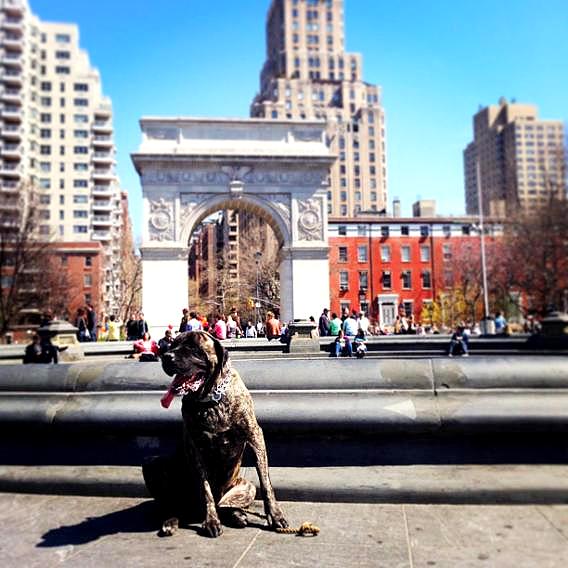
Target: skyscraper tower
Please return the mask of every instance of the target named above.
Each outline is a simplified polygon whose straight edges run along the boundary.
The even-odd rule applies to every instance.
[[[88,55],[79,45],[79,29],[73,24],[44,22],[31,12],[27,0],[0,0],[0,110],[0,135],[1,141],[0,164],[0,184],[3,192],[20,192],[23,188],[32,187],[39,193],[40,234],[47,239],[59,242],[101,242],[104,254],[104,309],[112,311],[119,290],[117,286],[120,263],[120,242],[122,226],[121,192],[115,170],[115,153],[111,102],[102,92],[99,72],[91,66]]]
[[[343,0],[273,0],[268,13],[266,29],[267,37],[267,58],[261,73],[260,89],[251,106],[251,116],[278,119],[320,119],[328,121],[327,131],[331,149],[339,157],[331,172],[328,207],[330,215],[346,217],[357,215],[360,211],[382,211],[387,205],[387,186],[385,136],[385,118],[380,99],[380,87],[362,81],[362,55],[355,53],[345,53]]]
[[[481,175],[480,184],[484,214],[501,217],[510,215],[520,208],[529,211],[536,209],[549,200],[551,195],[566,197],[566,168],[564,142],[564,129],[561,120],[539,120],[536,105],[509,102],[502,97],[497,105],[490,105],[479,110],[473,118],[474,138],[464,151],[464,165],[466,212],[473,215],[479,212],[478,197],[477,162]]]

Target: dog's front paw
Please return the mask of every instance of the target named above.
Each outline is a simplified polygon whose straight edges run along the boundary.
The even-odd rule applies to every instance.
[[[202,526],[202,529],[205,534],[210,537],[213,538],[219,537],[223,531],[221,523],[218,517],[209,516],[204,522]]]
[[[271,529],[275,530],[281,528],[288,528],[288,523],[285,518],[283,512],[277,507],[267,514],[267,519],[268,525]]]

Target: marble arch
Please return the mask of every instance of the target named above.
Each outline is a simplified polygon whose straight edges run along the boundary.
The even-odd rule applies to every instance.
[[[141,181],[143,196],[143,231],[141,248],[143,276],[143,310],[155,333],[160,333],[168,324],[177,322],[182,308],[188,304],[188,287],[187,264],[189,237],[200,221],[213,212],[226,208],[251,210],[272,225],[281,246],[281,315],[284,320],[305,319],[329,305],[329,275],[327,221],[327,181],[330,167],[334,161],[326,142],[324,122],[241,119],[142,118],[142,140],[139,150],[131,156]]]

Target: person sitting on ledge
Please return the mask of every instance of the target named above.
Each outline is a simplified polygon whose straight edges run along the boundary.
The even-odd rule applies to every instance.
[[[344,330],[340,330],[335,340],[334,347],[334,356],[339,357],[340,355],[348,357],[352,357],[352,345],[349,337],[346,337],[343,331]]]
[[[465,332],[465,327],[462,325],[458,325],[455,330],[451,338],[448,354],[449,357],[453,357],[455,351],[457,350],[459,354],[463,354],[464,357],[468,357],[469,355],[468,351],[469,341],[467,334]]]
[[[133,346],[136,353],[139,353],[139,362],[154,362],[158,360],[159,349],[157,344],[151,337],[149,333],[145,332],[140,340],[136,341]]]

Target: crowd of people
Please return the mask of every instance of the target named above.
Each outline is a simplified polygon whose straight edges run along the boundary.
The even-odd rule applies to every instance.
[[[122,339],[133,342],[134,355],[141,361],[156,361],[169,349],[177,334],[190,331],[204,330],[220,340],[247,338],[265,338],[269,341],[288,341],[289,325],[281,321],[275,311],[268,311],[264,319],[254,322],[250,319],[242,320],[236,307],[232,307],[228,313],[220,313],[208,317],[186,308],[182,310],[179,326],[169,325],[161,339],[157,342],[149,335],[149,325],[141,311],[131,313],[127,321],[123,324],[116,315],[104,315],[99,322],[93,304],[88,304],[77,310],[74,323],[77,329],[77,337],[80,342],[99,341],[118,341]],[[353,311],[343,308],[340,316],[324,307],[317,323],[313,315],[309,319],[315,325],[311,335],[330,338],[330,352],[333,357],[364,357],[367,350],[366,341],[369,336],[402,335],[452,334],[446,353],[451,357],[455,355],[469,356],[469,337],[482,334],[479,324],[461,321],[451,329],[443,327],[439,329],[434,325],[424,325],[411,314],[407,315],[402,308],[391,325],[382,325],[369,319],[364,311]],[[52,344],[47,334],[35,334],[26,349],[24,363],[58,363],[58,348]],[[509,324],[501,312],[497,312],[490,319],[496,335],[508,335],[511,331]],[[533,317],[528,315],[523,330],[528,333],[539,333],[539,322]],[[48,325],[53,318],[50,312],[43,316],[41,326]]]

